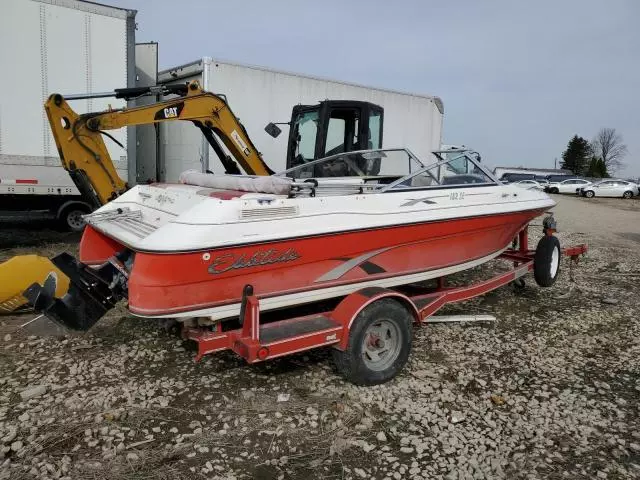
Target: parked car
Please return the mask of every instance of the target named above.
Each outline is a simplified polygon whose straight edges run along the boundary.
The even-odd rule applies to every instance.
[[[535,180],[535,174],[521,173],[506,173],[501,176],[500,181],[503,183],[512,183],[517,182],[523,180]]]
[[[589,185],[592,183],[587,180],[577,178],[573,178],[559,182],[551,182],[545,186],[545,191],[549,193],[560,193],[569,194],[567,193],[575,194],[578,189]]]
[[[521,181],[514,182],[513,185],[516,186],[528,189],[532,189],[543,190],[544,186],[539,183],[538,181],[534,180],[519,180]]]
[[[575,175],[571,174],[552,174],[545,177],[548,181],[548,182],[553,183],[561,182],[565,180],[577,178]]]
[[[544,186],[548,185],[550,183],[549,180],[545,177],[540,176],[536,175],[534,179],[537,182],[541,185]]]
[[[622,180],[608,179],[580,188],[579,191],[580,195],[590,198],[597,196],[600,197],[616,197],[629,198],[640,195],[639,187],[637,183]]]

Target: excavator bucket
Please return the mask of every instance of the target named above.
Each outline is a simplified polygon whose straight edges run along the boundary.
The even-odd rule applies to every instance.
[[[67,253],[62,253],[51,260],[65,275],[69,283],[68,290],[64,296],[58,297],[53,293],[57,291],[57,274],[51,273],[41,282],[35,282],[26,288],[23,294],[36,312],[41,313],[54,322],[72,330],[85,331],[92,327],[95,323],[123,297],[124,293],[123,289],[113,284],[113,280],[116,269],[113,264],[108,262],[98,268],[90,268],[84,265]]]
[[[23,296],[23,292],[34,283],[44,283],[47,277],[52,273],[56,280],[54,292],[55,297],[61,298],[67,293],[69,286],[69,278],[46,257],[35,255],[20,255],[0,264],[0,314],[10,313],[29,307],[27,299]]]

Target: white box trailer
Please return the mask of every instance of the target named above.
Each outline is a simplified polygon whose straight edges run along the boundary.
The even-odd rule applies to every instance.
[[[385,147],[406,147],[425,160],[432,151],[440,148],[444,113],[442,101],[438,97],[393,91],[258,67],[225,62],[204,57],[197,61],[158,72],[158,83],[169,84],[199,79],[205,90],[225,95],[232,110],[244,125],[250,137],[261,152],[266,163],[275,171],[284,171],[287,153],[288,131],[274,139],[263,130],[269,122],[289,122],[293,106],[300,104],[312,105],[324,100],[356,100],[374,103],[384,108],[383,143]],[[158,178],[138,178],[139,181],[150,180],[176,181],[182,171],[189,169],[210,170],[220,174],[224,171],[215,154],[198,129],[186,122],[165,122],[159,127]],[[149,161],[140,158],[140,163]]]
[[[59,216],[72,208],[84,208],[85,203],[67,172],[63,169],[43,106],[50,93],[70,94],[103,92],[127,86],[135,86],[135,11],[75,0],[3,0],[0,18],[0,64],[5,72],[14,72],[0,76],[0,211],[45,210]],[[130,166],[135,166],[135,131],[123,129],[114,133],[114,137],[125,146],[126,150],[107,140],[109,151],[121,176],[135,181],[135,167],[130,177]],[[112,98],[95,98],[69,102],[78,113],[107,109],[109,104],[115,108],[123,107],[125,102]]]

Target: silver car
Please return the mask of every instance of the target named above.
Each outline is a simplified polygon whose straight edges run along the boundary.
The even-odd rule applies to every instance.
[[[543,188],[547,193],[557,194],[575,194],[578,189],[589,185],[592,183],[590,181],[583,179],[576,178],[572,178],[559,182],[551,182]]]
[[[608,179],[584,187],[580,189],[580,195],[590,198],[595,197],[620,197],[628,199],[629,198],[640,195],[639,186],[635,183],[623,180],[612,179]]]

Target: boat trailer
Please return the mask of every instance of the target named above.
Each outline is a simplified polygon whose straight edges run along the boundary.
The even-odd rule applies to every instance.
[[[348,381],[362,385],[372,385],[389,380],[401,370],[408,357],[411,346],[411,324],[425,324],[430,322],[430,317],[447,304],[468,300],[513,282],[516,286],[523,285],[522,276],[534,270],[537,284],[550,287],[559,273],[560,253],[575,263],[587,250],[586,244],[561,249],[555,235],[555,222],[549,216],[544,223],[544,235],[535,250],[528,249],[528,225],[519,233],[517,243],[495,258],[512,262],[512,268],[485,280],[461,287],[446,286],[446,277],[437,278],[436,288],[419,295],[407,295],[395,290],[378,287],[366,287],[343,298],[334,310],[261,324],[259,300],[250,285],[245,286],[239,317],[240,328],[224,331],[222,321],[211,327],[183,328],[182,336],[197,343],[196,362],[206,355],[225,350],[232,350],[251,364],[319,347],[330,346],[338,369]]]

